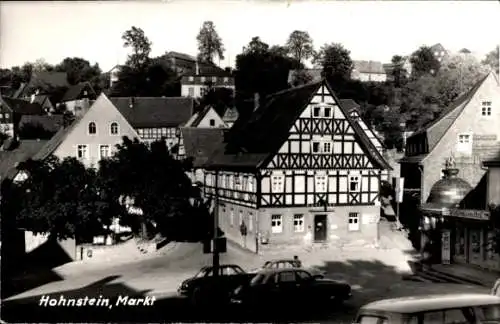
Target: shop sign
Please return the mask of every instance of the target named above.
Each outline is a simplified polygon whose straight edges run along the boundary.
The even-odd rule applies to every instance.
[[[450,231],[446,230],[445,229],[442,233],[442,263],[445,264],[450,264],[451,254],[451,242]]]
[[[455,217],[478,220],[489,220],[490,214],[488,211],[481,210],[465,209],[450,209],[450,215],[454,217]]]

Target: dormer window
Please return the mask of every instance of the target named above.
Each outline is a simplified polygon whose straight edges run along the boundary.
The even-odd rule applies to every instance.
[[[90,122],[88,125],[88,131],[89,135],[95,135],[97,131],[96,124],[95,122]]]
[[[189,82],[194,82],[194,76],[189,76]]]
[[[331,118],[332,116],[332,107],[328,106],[320,105],[313,107],[313,117],[316,118]]]
[[[490,101],[483,101],[482,104],[481,112],[482,116],[491,116],[492,108],[492,102]]]
[[[203,75],[200,79],[202,83],[206,81],[206,79]]]

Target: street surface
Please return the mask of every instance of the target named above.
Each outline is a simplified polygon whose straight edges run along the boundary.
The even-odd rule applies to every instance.
[[[35,321],[52,322],[70,321],[74,322],[91,321],[131,321],[135,322],[208,320],[221,321],[236,321],[243,320],[226,308],[208,313],[192,309],[184,298],[177,296],[176,291],[181,281],[194,275],[201,266],[211,264],[211,255],[202,254],[202,244],[190,243],[175,243],[167,253],[144,259],[129,262],[96,266],[85,264],[70,264],[57,268],[56,272],[63,280],[55,281],[6,299],[2,306],[2,319],[11,322],[31,322]],[[338,308],[316,310],[306,304],[298,315],[302,322],[341,323],[351,323],[360,306],[375,299],[425,294],[468,292],[490,292],[484,287],[446,283],[416,282],[403,279],[403,275],[410,272],[407,262],[412,257],[404,251],[404,247],[394,241],[388,236],[385,241],[394,244],[388,249],[361,246],[341,249],[320,249],[309,252],[302,250],[282,252],[264,256],[256,255],[229,244],[227,253],[221,255],[221,263],[235,263],[248,270],[258,267],[267,259],[280,258],[289,258],[297,254],[306,266],[315,266],[327,272],[327,277],[347,281],[353,287],[353,298]],[[82,303],[87,306],[63,306],[63,302],[72,298],[82,298]],[[111,308],[103,301],[110,297]],[[93,306],[89,305],[91,298],[96,298]],[[56,304],[60,299],[59,306],[50,306],[50,303]],[[282,310],[285,315],[290,310]],[[254,315],[259,314],[256,309]],[[116,305],[117,299],[120,305]]]

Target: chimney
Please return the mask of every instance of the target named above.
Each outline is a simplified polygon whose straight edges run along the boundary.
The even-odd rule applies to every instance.
[[[199,75],[199,64],[197,60],[196,59],[195,66],[195,75]]]
[[[129,100],[129,108],[133,109],[132,108],[134,107],[134,103],[135,103],[134,97],[130,97]]]
[[[259,108],[260,104],[260,96],[258,92],[254,93],[254,111],[255,111]]]

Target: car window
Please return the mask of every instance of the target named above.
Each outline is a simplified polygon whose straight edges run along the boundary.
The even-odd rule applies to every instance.
[[[246,272],[243,269],[238,266],[231,266],[230,268],[232,272],[232,274],[237,274]]]
[[[271,266],[271,262],[267,261],[266,263],[265,261],[263,268],[269,268]]]
[[[278,281],[279,283],[294,282],[296,281],[295,273],[291,271],[287,271],[279,273]]]
[[[302,267],[301,266],[301,262],[299,261],[292,261],[292,266],[298,268]]]
[[[362,324],[375,324],[384,323],[384,324],[388,323],[387,319],[376,316],[360,316],[362,317],[358,318],[357,323]]]
[[[309,280],[313,277],[310,274],[304,271],[297,271],[296,273],[299,279],[302,280]]]
[[[427,312],[423,314],[423,319],[422,324],[434,323],[455,324],[460,324],[464,323],[465,324],[469,323],[464,312],[468,309],[461,310],[463,309],[449,309],[447,310],[435,311],[431,312]]]
[[[500,321],[500,305],[489,305],[485,306],[481,306],[476,308],[476,312],[478,317],[481,321]]]
[[[222,275],[232,275],[236,274],[235,270],[231,267],[223,267],[222,270]]]

